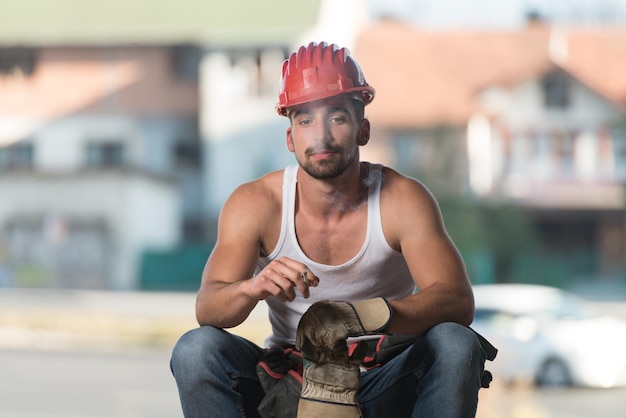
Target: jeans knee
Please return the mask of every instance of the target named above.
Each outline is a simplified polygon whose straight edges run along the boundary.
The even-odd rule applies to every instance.
[[[436,357],[441,359],[450,364],[456,363],[467,367],[469,362],[478,365],[484,363],[484,353],[476,336],[473,331],[469,328],[456,323],[446,322],[435,326],[428,331],[425,336]]]
[[[199,364],[205,364],[212,359],[211,352],[215,353],[215,347],[221,338],[223,331],[212,327],[199,327],[191,330],[182,335],[172,350],[170,365],[171,369],[175,376],[178,370],[188,376],[192,375],[200,369]]]

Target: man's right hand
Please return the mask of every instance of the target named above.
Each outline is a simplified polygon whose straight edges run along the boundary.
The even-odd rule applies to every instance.
[[[246,283],[245,293],[251,298],[257,300],[264,300],[271,295],[284,302],[289,302],[294,300],[296,296],[295,289],[297,288],[304,298],[308,298],[310,294],[309,291],[309,286],[316,287],[320,281],[307,266],[299,262],[290,259],[286,257],[282,257],[269,263],[266,267]]]

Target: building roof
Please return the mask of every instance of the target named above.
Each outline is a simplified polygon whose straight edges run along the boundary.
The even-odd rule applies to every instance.
[[[53,0],[21,0],[3,2],[0,14],[0,46],[68,44],[157,43],[195,42],[241,45],[281,43],[301,34],[303,30],[313,26],[317,19],[321,0],[299,0],[296,10],[281,0],[232,0],[219,2],[202,0]]]
[[[588,28],[553,28],[541,23],[531,24],[522,30],[508,31],[426,31],[398,22],[386,20],[375,24],[360,34],[353,52],[365,71],[368,80],[376,89],[376,98],[368,110],[368,115],[376,120],[377,125],[409,128],[442,124],[465,124],[471,115],[479,109],[477,92],[492,86],[509,86],[538,77],[558,66],[621,109],[626,109],[626,27]]]

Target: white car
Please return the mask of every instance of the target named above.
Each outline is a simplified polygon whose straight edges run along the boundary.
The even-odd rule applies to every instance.
[[[545,286],[520,284],[496,284],[492,285],[474,285],[474,292],[476,308],[475,319],[472,327],[500,350],[494,363],[487,362],[486,368],[492,372],[494,379],[509,382],[521,380],[533,382],[539,386],[561,386],[572,385],[594,387],[610,387],[626,385],[626,322],[619,318],[595,315],[587,303],[574,295],[559,289]]]

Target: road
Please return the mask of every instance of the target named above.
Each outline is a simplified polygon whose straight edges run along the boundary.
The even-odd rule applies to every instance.
[[[10,350],[0,350],[0,418],[182,418],[175,385],[168,368],[169,352],[163,349],[156,350],[143,348],[123,352],[119,351],[109,352]],[[505,388],[497,385],[481,392],[478,418],[622,418],[626,409],[626,389],[600,390],[571,389],[538,391],[528,387]]]
[[[103,352],[77,352],[11,351],[0,351],[0,418],[182,418],[175,383],[169,371],[169,353],[164,350],[153,351],[147,350],[109,353]]]
[[[565,388],[561,389],[546,389],[538,390],[529,386],[520,386],[512,388],[505,388],[497,385],[492,388],[481,391],[477,418],[624,418],[626,409],[626,388],[604,389]]]

